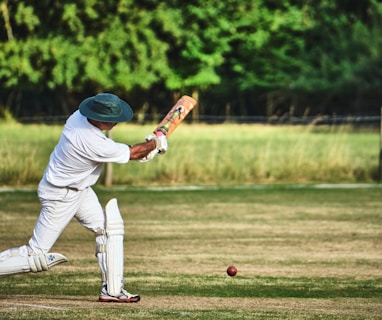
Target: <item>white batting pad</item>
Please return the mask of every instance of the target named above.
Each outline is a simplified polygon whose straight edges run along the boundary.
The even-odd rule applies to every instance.
[[[105,209],[106,215],[106,230],[107,240],[106,245],[107,285],[107,290],[110,296],[118,296],[123,288],[124,275],[124,251],[123,247],[124,231],[124,223],[118,207],[117,199],[113,198],[107,204]]]
[[[52,253],[29,256],[20,256],[18,248],[13,248],[6,251],[7,254],[3,256],[0,262],[0,278],[8,276],[13,275],[30,272],[37,272],[46,271],[52,267],[56,265],[67,261],[66,257],[58,253]]]

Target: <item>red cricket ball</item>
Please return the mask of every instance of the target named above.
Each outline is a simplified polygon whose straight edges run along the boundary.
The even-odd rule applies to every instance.
[[[232,277],[236,275],[237,273],[237,268],[234,266],[232,265],[228,267],[227,270],[227,274]]]

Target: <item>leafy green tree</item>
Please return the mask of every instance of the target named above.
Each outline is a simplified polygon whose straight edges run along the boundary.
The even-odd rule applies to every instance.
[[[86,86],[94,92],[112,90],[119,93],[127,92],[136,88],[148,88],[169,73],[166,57],[168,44],[158,39],[151,25],[156,13],[148,10],[143,6],[136,6],[132,0],[110,1],[101,2],[89,0],[82,2],[73,1],[59,2],[43,1],[26,6],[24,2],[9,3],[10,20],[14,38],[0,43],[0,78],[7,88],[19,90],[33,90],[41,93],[47,90],[68,92],[73,91],[81,92]]]
[[[273,2],[258,0],[249,2],[229,2],[226,6],[226,16],[230,18],[232,34],[229,40],[230,49],[224,56],[224,63],[219,67],[218,72],[222,79],[221,86],[216,86],[213,90],[214,99],[226,99],[226,110],[235,109],[237,114],[246,115],[259,113],[258,104],[252,101],[245,103],[245,96],[263,95],[267,92],[283,90],[292,81],[297,69],[301,67],[301,61],[299,55],[303,47],[303,42],[298,37],[307,27],[303,21],[303,10],[291,5],[286,1]],[[251,104],[247,108],[245,104]]]
[[[246,109],[239,105],[235,109],[241,114],[272,114],[294,110],[302,115],[308,107],[313,107],[314,112],[340,112],[345,113],[355,109],[351,101],[360,101],[370,81],[366,80],[360,85],[360,75],[366,76],[379,71],[378,67],[371,71],[378,62],[375,53],[381,51],[379,36],[381,28],[380,18],[381,9],[378,1],[367,1],[354,5],[344,1],[266,1],[259,0],[239,5],[232,14],[236,32],[230,44],[235,50],[231,50],[224,63],[218,72],[222,77],[222,87],[215,89],[216,95],[229,100],[233,103],[247,98]],[[368,80],[379,78],[377,74]],[[357,92],[357,98],[352,94]],[[266,105],[267,109],[262,108]]]
[[[208,92],[213,86],[221,85],[222,78],[217,69],[225,62],[225,56],[231,49],[229,44],[234,30],[232,26],[231,18],[227,11],[227,7],[234,3],[239,3],[235,0],[227,1],[209,0],[194,0],[185,2],[179,1],[168,1],[166,5],[168,9],[178,12],[177,28],[179,32],[171,34],[169,38],[171,43],[168,53],[168,61],[171,72],[165,80],[165,88],[179,94],[185,92],[192,95],[199,100],[199,104],[198,108],[194,110],[194,116],[197,117],[196,112],[204,113],[209,112],[202,100],[202,93]]]
[[[381,75],[382,4],[377,0],[356,1],[270,0],[243,1],[239,0],[191,0],[186,2],[179,0],[118,0],[54,1],[0,0],[1,17],[0,50],[0,106],[10,108],[13,114],[66,114],[85,96],[102,91],[113,91],[129,99],[136,106],[151,104],[151,112],[158,111],[163,103],[167,109],[170,100],[184,93],[198,95],[200,112],[205,114],[272,115],[294,109],[297,114],[302,114],[310,106],[313,113],[365,111],[366,98],[380,99]]]
[[[304,62],[300,71],[293,84],[293,90],[297,91],[302,97],[308,97],[316,102],[321,112],[338,112],[343,114],[348,112],[361,111],[357,105],[367,91],[376,89],[376,83],[372,84],[367,78],[373,74],[378,75],[374,70],[381,70],[377,66],[381,64],[375,52],[380,52],[382,48],[380,39],[381,33],[381,4],[373,0],[358,3],[354,6],[345,1],[334,2],[330,1],[312,2],[307,10],[313,25],[304,35],[304,48],[303,52]],[[371,79],[378,79],[378,77],[372,76]]]

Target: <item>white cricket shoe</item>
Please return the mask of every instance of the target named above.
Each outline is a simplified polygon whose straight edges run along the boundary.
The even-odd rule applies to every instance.
[[[137,294],[132,294],[128,293],[125,289],[121,289],[121,291],[119,295],[115,297],[116,296],[111,296],[108,294],[106,285],[104,285],[100,293],[99,297],[99,301],[102,302],[107,302],[128,303],[135,303],[140,301],[140,296]]]

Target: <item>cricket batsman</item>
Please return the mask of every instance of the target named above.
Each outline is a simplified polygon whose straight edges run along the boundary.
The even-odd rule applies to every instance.
[[[51,155],[47,166],[38,187],[38,196],[42,207],[32,235],[28,243],[23,246],[9,249],[0,253],[0,277],[29,272],[36,272],[45,271],[56,265],[67,261],[66,257],[58,253],[50,253],[51,248],[74,216],[82,226],[94,233],[96,242],[96,256],[100,267],[102,278],[102,286],[99,298],[100,302],[138,302],[140,298],[139,294],[132,294],[124,289],[123,262],[123,250],[124,228],[123,220],[119,211],[116,199],[110,200],[104,209],[101,205],[92,187],[100,177],[104,162],[126,163],[130,160],[148,161],[153,159],[156,155],[165,153],[168,148],[166,135],[155,135],[146,137],[146,142],[130,145],[116,142],[106,136],[103,132],[111,129],[119,123],[131,120],[133,113],[129,105],[114,94],[108,93],[101,93],[81,101],[78,109],[67,120],[60,138]]]

